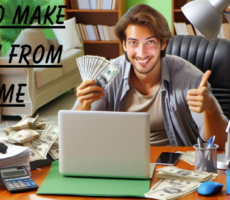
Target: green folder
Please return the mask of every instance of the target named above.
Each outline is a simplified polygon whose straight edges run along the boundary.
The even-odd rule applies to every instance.
[[[42,194],[65,195],[91,196],[114,197],[140,197],[144,198],[144,193],[148,193],[150,186],[150,179],[145,180],[129,179],[120,179],[98,178],[90,178],[68,177],[63,176],[59,172],[59,160],[53,162],[50,169],[49,173],[37,192],[37,194]]]

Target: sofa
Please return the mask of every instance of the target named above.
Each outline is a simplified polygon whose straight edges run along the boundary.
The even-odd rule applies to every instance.
[[[1,115],[17,115],[22,117],[26,115],[32,115],[38,108],[62,94],[71,89],[72,88],[76,88],[82,81],[76,61],[75,59],[84,55],[84,51],[83,47],[64,50],[62,52],[60,63],[54,62],[55,65],[62,65],[62,68],[38,68],[38,65],[46,64],[45,61],[47,53],[47,49],[49,49],[50,45],[54,45],[55,52],[59,46],[57,39],[46,39],[42,29],[24,29],[14,43],[15,44],[29,44],[32,48],[32,53],[27,58],[29,65],[33,66],[31,69],[30,67],[24,68],[0,68],[0,87],[4,84],[6,85],[6,93],[13,83],[15,86],[11,102],[9,96],[4,102],[2,93],[1,98],[2,104],[25,104],[25,107],[1,107]],[[45,53],[43,58],[39,64],[35,64],[32,59],[34,48],[41,44],[45,47]],[[19,57],[14,57],[11,64],[9,61],[9,56],[11,49],[6,55],[6,57],[0,57],[0,65],[26,65],[26,63],[23,59],[21,64],[19,62]],[[22,87],[21,92],[25,96],[20,96],[20,100],[25,101],[22,103],[17,103],[16,101],[18,89],[18,84],[26,84],[26,87]],[[20,55],[20,48],[16,49],[15,54]],[[40,56],[41,52],[37,52],[36,57]],[[48,64],[52,65],[49,60]],[[82,42],[80,37],[80,42]]]

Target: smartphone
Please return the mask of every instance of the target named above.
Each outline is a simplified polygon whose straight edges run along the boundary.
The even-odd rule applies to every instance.
[[[155,163],[158,165],[175,165],[179,159],[181,155],[181,153],[174,153],[166,152],[162,152],[158,158]]]

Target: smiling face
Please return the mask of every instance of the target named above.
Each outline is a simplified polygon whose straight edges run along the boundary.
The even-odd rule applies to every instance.
[[[166,46],[166,42],[164,40],[161,45],[160,40],[156,38],[154,34],[148,26],[135,25],[131,24],[126,28],[125,34],[126,32],[126,41],[123,41],[123,47],[125,51],[127,54],[128,58],[136,71],[142,74],[147,74],[152,71],[155,67],[160,65],[160,56],[161,50],[164,50]]]

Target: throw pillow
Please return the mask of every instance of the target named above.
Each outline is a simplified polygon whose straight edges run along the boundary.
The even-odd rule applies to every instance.
[[[39,45],[43,45],[45,51],[49,51],[49,49],[50,47],[43,30],[41,29],[32,28],[28,28],[21,31],[20,35],[18,37],[15,41],[14,44],[19,44],[21,48],[22,45],[30,45],[32,50],[31,51],[30,55],[31,57],[34,53],[34,51]],[[16,48],[14,52],[15,53],[19,56],[20,56],[22,49],[20,48]],[[33,23],[35,24],[31,25],[32,27],[35,26],[41,26],[41,25],[37,23]],[[40,47],[39,50],[36,52],[37,54],[42,52],[42,50]],[[9,56],[10,53],[12,48],[11,48],[6,55],[7,56]],[[29,49],[26,49],[24,53],[27,53]]]
[[[79,37],[77,33],[76,26],[76,22],[75,17],[65,21],[64,22],[65,29],[52,29],[58,41],[59,45],[63,45],[63,49],[64,51],[70,49],[77,47],[82,47],[82,45],[80,41]],[[60,26],[60,24],[55,24],[53,25],[49,25],[52,26]]]

